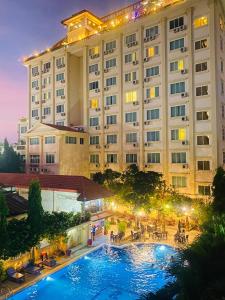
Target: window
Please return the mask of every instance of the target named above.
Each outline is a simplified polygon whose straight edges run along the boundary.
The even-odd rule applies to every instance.
[[[56,121],[56,125],[60,126],[64,126],[64,121]]]
[[[170,63],[170,70],[171,72],[180,71],[184,69],[184,61],[185,60],[181,59]]]
[[[222,30],[223,32],[224,28],[224,21],[222,17],[220,15],[219,20],[219,24],[220,30]]]
[[[131,52],[133,53],[126,54],[125,57],[125,64],[130,63],[136,61],[137,57],[137,53],[135,52]]]
[[[147,68],[146,71],[146,77],[156,76],[159,75],[159,66],[154,66],[156,67]]]
[[[203,40],[196,41],[195,44],[195,50],[198,50],[203,49],[208,47],[208,43],[207,39],[201,39]]]
[[[49,62],[45,63],[44,63],[43,67],[43,71],[46,72],[48,72],[51,66],[51,63]]]
[[[20,128],[20,133],[23,134],[27,132],[27,128],[28,127],[24,126]]]
[[[38,99],[38,95],[32,95],[31,99],[33,101],[31,102],[36,102]]]
[[[51,93],[49,90],[48,92],[44,92],[43,95],[43,100],[47,100],[51,99]]]
[[[64,57],[61,57],[56,59],[56,64],[57,68],[60,68],[64,66],[65,65],[64,62]]]
[[[153,87],[151,87],[146,89],[146,98],[148,99],[152,99],[158,97],[159,97],[159,87],[157,86]]]
[[[66,136],[65,139],[65,143],[68,144],[76,144],[76,137],[68,136]]]
[[[106,51],[108,51],[116,49],[116,40],[108,42],[107,42],[105,46]]]
[[[196,18],[194,21],[194,28],[197,28],[208,25],[208,17],[204,16],[203,16],[199,18]]]
[[[46,85],[51,84],[51,77],[50,76],[48,77],[44,77],[42,81],[43,83],[43,87],[44,89]]]
[[[99,82],[97,81],[93,82],[90,82],[89,85],[89,90],[94,90],[99,88]]]
[[[174,19],[169,22],[169,26],[170,30],[172,30],[179,27],[184,25],[184,17],[180,17],[175,19]]]
[[[107,163],[117,163],[117,154],[107,154]]]
[[[33,164],[39,164],[40,162],[40,156],[38,155],[30,155],[30,163]]]
[[[57,105],[56,108],[56,113],[64,113],[64,105]]]
[[[153,142],[160,141],[160,131],[149,131],[151,132],[147,132],[147,142]]]
[[[38,88],[38,80],[34,80],[36,81],[32,81],[32,88]]]
[[[89,74],[94,73],[98,71],[98,64],[93,64],[95,65],[90,65],[89,68]]]
[[[80,138],[80,145],[84,145],[84,138]]]
[[[224,120],[225,116],[225,107],[223,103],[221,107],[222,111],[221,109],[221,115]]]
[[[154,120],[159,119],[159,109],[150,109],[152,110],[147,110],[147,120]]]
[[[197,145],[209,145],[209,137],[207,136],[197,136]]]
[[[98,126],[99,124],[99,118],[97,117],[91,117],[89,121],[90,126]]]
[[[184,128],[180,128],[178,129],[172,129],[171,132],[171,140],[174,141],[184,141],[186,138],[186,129]]]
[[[224,72],[224,62],[221,58],[220,64],[220,68],[222,73]]]
[[[57,97],[61,97],[64,96],[64,89],[57,89],[56,91],[56,95]]]
[[[126,154],[126,163],[137,163],[137,154]]]
[[[49,137],[45,137],[45,144],[55,144],[55,136],[47,136]]]
[[[210,161],[197,161],[197,169],[201,171],[210,170]]]
[[[91,154],[90,157],[90,163],[100,164],[99,163],[99,154]]]
[[[225,152],[223,152],[223,164],[225,164]]]
[[[131,43],[136,42],[136,33],[126,36],[125,41],[126,44],[130,44]]]
[[[172,163],[186,163],[186,152],[178,152],[176,153],[172,153]]]
[[[225,128],[222,128],[222,139],[224,142],[225,138]]]
[[[221,78],[221,95],[225,94],[224,93],[224,82]]]
[[[32,69],[32,76],[37,76],[39,74],[38,70],[38,66],[34,67]]]
[[[38,117],[38,109],[34,109],[36,110],[32,110],[32,117]]]
[[[147,162],[150,163],[155,163],[153,164],[157,163],[160,163],[160,153],[148,153],[147,156]]]
[[[113,96],[107,96],[106,99],[106,105],[108,106],[115,105],[117,101],[116,100],[116,95],[111,95]]]
[[[195,71],[198,72],[202,72],[207,70],[207,62],[201,62],[203,63],[199,63],[195,65]]]
[[[148,48],[146,48],[146,56],[147,58],[154,57],[154,56],[159,54],[159,46],[152,46]]]
[[[182,188],[187,187],[187,178],[182,176],[172,176],[172,186],[175,188]]]
[[[110,125],[117,124],[117,116],[115,115],[111,115],[106,117],[106,121],[107,125]]]
[[[107,135],[107,144],[117,144],[117,135],[113,134],[114,135]]]
[[[55,155],[53,154],[46,154],[46,164],[54,164],[55,162]]]
[[[137,91],[135,90],[131,91],[125,93],[125,102],[128,103],[132,103],[137,101]]]
[[[134,72],[130,72],[125,74],[125,82],[131,82],[137,79],[137,73],[135,70]]]
[[[223,51],[223,39],[220,35],[220,50]]]
[[[209,113],[206,111],[200,111],[202,112],[197,112],[196,114],[196,118],[198,121],[207,120],[209,119]]]
[[[154,37],[159,34],[159,30],[158,26],[152,26],[154,27],[147,28],[145,31],[145,37],[150,38]]]
[[[65,80],[64,75],[64,73],[58,73],[60,74],[56,74],[56,81],[64,81]]]
[[[106,81],[106,85],[107,87],[111,86],[116,85],[116,77],[110,77],[112,78],[107,78]]]
[[[92,98],[90,101],[90,108],[94,109],[98,108],[98,99],[96,98]]]
[[[46,107],[43,109],[43,113],[46,117],[46,115],[50,115],[51,113],[51,108],[50,107]]]
[[[137,141],[137,133],[135,132],[130,132],[132,133],[127,133],[126,136],[126,143],[136,143]]]
[[[92,56],[100,54],[99,53],[99,47],[97,46],[95,47],[94,47],[90,49],[89,50],[89,56]]]
[[[176,83],[170,84],[170,94],[174,94],[183,93],[185,92],[185,82],[178,82]]]
[[[198,193],[201,195],[206,196],[210,196],[211,192],[210,186],[205,186],[199,185],[198,188]]]
[[[184,46],[184,38],[181,38],[170,42],[170,49],[171,51],[185,47]]]
[[[196,87],[196,96],[203,96],[208,95],[208,86],[199,86],[201,87]]]
[[[39,138],[30,138],[30,145],[39,145]]]
[[[185,116],[185,105],[180,105],[182,106],[177,106],[171,107],[171,117],[174,117]]]
[[[99,143],[99,136],[90,136],[90,145],[98,145]]]
[[[116,58],[112,58],[114,59],[107,60],[106,63],[106,69],[107,69],[111,68],[116,67]]]
[[[129,113],[125,113],[125,121],[126,123],[135,122],[137,121],[137,113],[135,112],[127,112]]]

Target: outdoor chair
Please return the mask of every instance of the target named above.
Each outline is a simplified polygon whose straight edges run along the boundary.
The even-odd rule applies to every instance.
[[[9,279],[9,280],[19,283],[23,283],[25,280],[25,275],[16,271],[15,269],[11,267],[12,268],[8,268],[6,272]]]
[[[23,268],[24,272],[29,274],[36,275],[40,275],[41,273],[41,268],[37,266],[29,264],[27,266]]]

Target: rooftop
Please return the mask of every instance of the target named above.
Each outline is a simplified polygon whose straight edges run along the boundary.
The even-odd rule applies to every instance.
[[[142,0],[135,3],[117,10],[116,10],[109,14],[100,18],[96,16],[91,12],[87,10],[83,10],[74,14],[70,17],[63,20],[62,23],[63,24],[70,28],[70,26],[79,28],[83,26],[82,22],[79,25],[79,18],[86,14],[95,20],[96,26],[95,30],[89,35],[82,35],[81,39],[85,39],[100,33],[107,31],[112,30],[119,26],[132,22],[136,21],[138,18],[156,13],[162,9],[172,5],[186,1],[187,0]],[[40,53],[36,53],[29,57],[24,59],[25,63],[35,58],[48,52],[53,51],[62,47],[66,47],[70,43],[66,37],[65,37],[53,46]],[[75,22],[78,22],[76,26]],[[76,41],[71,44],[76,42]]]
[[[14,192],[5,192],[5,195],[7,204],[9,211],[9,217],[15,217],[21,215],[26,214],[28,210],[28,202],[26,199]]]
[[[28,188],[32,180],[39,180],[40,184],[42,190],[63,191],[66,192],[74,192],[79,194],[79,201],[87,201],[110,197],[112,194],[107,189],[87,178],[82,176],[77,176],[55,175],[36,174],[14,173],[0,173],[0,186],[3,185],[19,188]]]

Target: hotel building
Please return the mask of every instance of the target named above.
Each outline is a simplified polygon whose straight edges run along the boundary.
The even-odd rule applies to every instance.
[[[225,70],[225,8],[224,1],[216,0],[163,0],[149,1],[145,0],[121,9],[103,17],[98,17],[86,10],[80,12],[62,21],[67,30],[66,37],[52,47],[25,59],[25,64],[28,68],[29,84],[29,128],[33,127],[38,122],[69,126],[83,126],[89,135],[89,175],[108,168],[120,171],[124,170],[129,164],[137,163],[141,170],[162,172],[167,182],[183,193],[195,195],[209,195],[210,186],[216,168],[225,163],[225,98],[224,94]]]

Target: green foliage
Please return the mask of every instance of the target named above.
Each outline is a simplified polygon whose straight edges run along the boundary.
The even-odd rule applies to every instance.
[[[39,239],[40,239],[43,227],[43,217],[44,211],[42,206],[41,191],[39,181],[35,180],[30,183],[29,189],[28,200],[28,215],[27,222],[29,227],[30,225],[30,239],[33,239],[36,244]]]
[[[24,162],[19,154],[17,154],[14,150],[9,144],[7,140],[8,139],[5,139],[4,144],[4,151],[2,155],[0,155],[0,172],[3,173],[19,173],[24,172]]]
[[[93,180],[105,186],[111,190],[115,195],[115,197],[119,198],[126,203],[134,207],[134,210],[143,207],[147,208],[150,204],[150,197],[154,195],[157,190],[161,188],[162,182],[161,178],[162,176],[161,174],[154,172],[146,172],[140,171],[136,165],[130,165],[125,172],[121,173],[116,172],[109,169],[102,173],[96,173],[93,178]]]
[[[9,238],[7,228],[7,223],[8,209],[5,197],[3,193],[1,191],[0,194],[0,257],[5,258],[7,258],[7,251],[9,242]]]
[[[126,222],[122,221],[121,220],[118,224],[118,232],[121,233],[125,234],[127,226]]]
[[[213,185],[213,189],[212,187],[214,201],[213,202],[213,210],[217,213],[225,213],[225,170],[221,167],[220,166],[217,170],[215,177],[214,175]]]
[[[0,282],[4,282],[2,281],[6,280],[7,276],[6,272],[4,268],[4,262],[2,261],[0,261]]]

